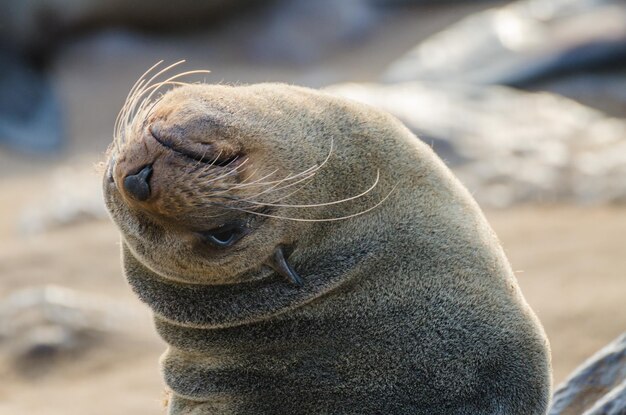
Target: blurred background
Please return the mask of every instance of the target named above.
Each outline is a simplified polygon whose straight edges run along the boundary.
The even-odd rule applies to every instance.
[[[374,105],[393,113],[438,153],[478,199],[507,252],[525,296],[545,326],[552,345],[555,383],[561,382],[579,364],[626,329],[626,2],[620,0],[429,1],[425,0],[132,0],[0,0],[0,378],[0,414],[160,414],[163,387],[157,361],[165,346],[155,335],[148,310],[134,298],[121,273],[117,232],[104,211],[97,166],[111,140],[115,118],[135,80],[156,61],[188,60],[176,70],[209,69],[212,73],[187,80],[192,82],[237,83],[276,81],[306,85]]]

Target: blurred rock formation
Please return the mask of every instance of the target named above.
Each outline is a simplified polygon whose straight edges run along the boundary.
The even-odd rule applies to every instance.
[[[552,405],[548,415],[621,415],[626,413],[626,333],[605,347],[580,366],[555,392]]]
[[[62,130],[61,111],[52,87],[46,74],[41,70],[32,65],[17,52],[8,46],[3,47],[0,38],[0,144],[13,150],[29,154],[47,154],[57,152],[62,148]]]
[[[141,332],[150,325],[136,310],[118,301],[54,285],[47,285],[19,290],[0,301],[0,362],[5,369],[12,367],[25,374],[36,374],[59,359],[76,356],[121,334],[131,338],[134,333]]]
[[[161,0],[26,0],[22,1],[0,0],[0,36],[23,50],[35,50],[40,52],[44,49],[52,46],[62,38],[77,32],[109,26],[123,26],[162,32],[175,29],[189,29],[208,26],[224,16],[260,4],[267,3],[269,0],[179,0],[175,1]]]
[[[431,80],[485,84],[518,84],[553,73],[587,67],[593,67],[603,63],[620,62],[626,57],[626,3],[620,0],[524,0],[499,8],[492,9],[469,16],[458,23],[424,41],[390,66],[383,78],[390,82],[404,82],[414,80]]]
[[[176,29],[186,31],[200,27],[207,28],[221,17],[254,5],[265,3],[269,0],[196,0],[162,1],[141,0],[135,1],[109,0],[0,0],[0,144],[12,150],[27,154],[48,154],[60,151],[64,132],[61,124],[62,111],[46,74],[46,68],[61,42],[79,33],[105,27],[122,26],[159,32],[166,32]]]
[[[540,79],[524,85],[524,89],[535,91],[549,91],[575,100],[583,104],[597,109],[615,117],[626,117],[626,64],[616,64],[614,68],[609,67],[583,71]]]
[[[619,0],[522,0],[503,7],[492,9],[469,16],[445,30],[420,43],[412,50],[391,65],[383,77],[386,82],[427,81],[444,81],[477,84],[504,84],[523,88],[555,91],[589,105],[598,104],[599,108],[619,114],[626,104],[626,86],[623,79],[618,84],[619,94],[605,89],[598,90],[594,85],[614,81],[613,73],[623,77],[626,70],[626,2]],[[597,95],[602,92],[607,94],[609,103]],[[584,76],[590,72],[596,75],[589,80]],[[562,77],[573,77],[568,81],[562,81]],[[588,81],[592,84],[580,87]]]
[[[52,171],[49,176],[45,191],[38,195],[27,205],[23,208],[17,224],[19,232],[23,235],[29,235],[47,231],[57,228],[92,220],[109,218],[104,203],[101,190],[101,180],[100,173],[93,167],[66,166]]]
[[[341,84],[326,88],[329,92],[383,109],[396,116],[424,141],[429,144],[454,171],[479,202],[487,206],[503,207],[522,202],[547,202],[566,201],[584,204],[626,201],[626,120],[609,117],[600,112],[554,94],[526,92],[507,87],[444,83],[409,82],[389,85],[379,84]]]
[[[252,61],[293,63],[304,65],[316,62],[330,53],[351,45],[364,42],[374,29],[380,25],[385,11],[371,6],[368,0],[315,0],[282,0],[263,10],[252,19],[248,18],[229,31],[240,31],[241,44],[246,45],[247,53]]]

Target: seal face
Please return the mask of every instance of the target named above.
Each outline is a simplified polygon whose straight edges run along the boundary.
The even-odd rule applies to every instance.
[[[375,414],[545,414],[550,394],[549,352],[544,332],[523,298],[497,240],[473,200],[430,149],[387,113],[308,89],[278,84],[242,86],[188,85],[173,88],[156,101],[141,100],[151,89],[150,83],[133,88],[118,122],[103,184],[107,208],[121,232],[124,270],[134,292],[154,310],[157,329],[170,346],[162,361],[165,380],[173,393],[169,414]]]

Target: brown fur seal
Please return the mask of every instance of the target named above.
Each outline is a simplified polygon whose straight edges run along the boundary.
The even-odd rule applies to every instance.
[[[433,152],[390,115],[366,106],[305,88],[276,84],[233,86],[199,84],[176,87],[152,103],[144,83],[135,88],[119,120],[104,182],[105,201],[113,219],[121,231],[124,270],[133,289],[154,311],[157,330],[170,346],[161,361],[165,380],[172,392],[169,414],[494,414],[518,415],[545,414],[549,399],[551,382],[548,344],[540,324],[524,300],[499,243],[472,198]]]

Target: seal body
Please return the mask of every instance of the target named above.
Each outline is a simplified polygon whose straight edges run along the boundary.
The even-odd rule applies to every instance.
[[[388,113],[304,88],[275,84],[235,86],[194,85],[172,89],[150,109],[128,118],[128,127],[110,151],[104,194],[111,216],[121,231],[124,270],[132,288],[154,311],[157,331],[170,346],[161,361],[166,383],[172,392],[169,414],[495,414],[518,415],[545,414],[549,402],[551,378],[548,343],[540,325],[523,298],[502,249],[473,199],[433,152]]]

